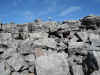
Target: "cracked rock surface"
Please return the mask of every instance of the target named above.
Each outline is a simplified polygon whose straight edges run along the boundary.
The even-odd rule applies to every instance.
[[[9,30],[9,24],[6,25],[6,29],[4,26],[3,28],[0,26],[0,36],[0,75],[99,75],[100,73],[100,16],[87,16],[80,20],[78,20],[64,21],[60,23],[52,21],[44,22],[39,19],[38,19],[31,23],[21,24],[13,24],[16,28],[11,27]],[[7,29],[8,27],[8,31]]]

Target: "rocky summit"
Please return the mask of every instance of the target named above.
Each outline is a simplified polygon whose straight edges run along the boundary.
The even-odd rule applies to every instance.
[[[40,19],[35,20],[34,22],[22,24],[13,24],[15,23],[8,24],[4,24],[0,23],[0,75],[100,75],[100,16],[88,15],[90,16],[83,17],[82,19],[78,20],[66,20],[62,22],[48,21],[45,22]]]

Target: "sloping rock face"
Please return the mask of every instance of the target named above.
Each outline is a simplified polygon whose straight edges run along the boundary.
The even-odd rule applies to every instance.
[[[99,75],[100,73],[100,40],[99,17],[97,16],[86,16],[88,17],[84,17],[81,21],[79,20],[64,21],[60,23],[56,22],[43,22],[43,21],[39,19],[32,23],[27,23],[20,26],[18,25],[13,26],[15,27],[10,27],[11,29],[9,30],[13,30],[16,32],[11,32],[7,33],[7,30],[4,30],[5,28],[0,32],[0,75]],[[95,30],[94,30],[88,27],[94,27],[95,24]],[[81,26],[83,26],[84,29],[83,30]],[[23,30],[18,30],[21,29]]]

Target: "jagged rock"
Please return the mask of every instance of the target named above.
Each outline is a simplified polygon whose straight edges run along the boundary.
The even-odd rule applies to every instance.
[[[45,22],[42,26],[42,31],[48,32],[51,31],[55,31],[57,28],[57,22],[51,21],[47,21],[49,22]]]
[[[68,27],[67,27],[66,31],[68,29],[69,31],[69,29],[73,31],[79,31],[79,26],[81,26],[81,22],[77,20],[68,20],[66,21],[67,20],[63,21],[63,24],[67,25],[65,26],[70,26]]]
[[[19,45],[20,45],[22,41],[20,40],[16,40],[12,39],[14,40],[8,41],[7,46],[10,48],[17,48],[18,46]],[[12,45],[12,43],[13,43],[13,44]]]
[[[28,65],[34,65],[35,63],[35,56],[31,54],[29,55],[24,56],[24,60],[26,61]]]
[[[32,62],[34,62],[35,56],[31,54],[32,55],[29,55],[25,56],[25,61]]]
[[[80,38],[78,38],[73,34],[71,34],[71,38],[70,41],[73,42],[78,42],[76,41]]]
[[[3,28],[0,34],[0,75],[2,74],[3,75],[99,75],[100,71],[100,58],[100,40],[99,30],[100,24],[100,15],[99,17],[95,16],[87,16],[80,20],[81,21],[73,20],[65,21],[60,23],[52,21],[44,22],[39,19],[35,20],[35,22],[23,24],[7,24],[3,25],[2,24]],[[97,30],[87,30],[89,29],[99,29]],[[84,27],[83,28],[83,29],[80,28]]]
[[[65,24],[57,26],[57,29],[62,29],[68,31],[72,30],[71,29],[69,25],[68,24]]]
[[[7,60],[7,63],[16,71],[17,71],[21,70],[22,66],[23,68],[25,64],[23,59],[20,55],[16,54],[14,56]]]
[[[33,53],[34,50],[33,49],[34,43],[33,45],[33,40],[30,40],[28,39],[23,42],[22,43],[20,46],[19,51],[19,53],[24,54],[29,54]]]
[[[35,64],[29,67],[29,72],[34,72],[34,66]]]
[[[8,59],[16,54],[16,52],[17,52],[15,48],[7,48],[9,49],[5,50],[2,56],[3,58],[7,60]]]
[[[88,38],[88,33],[86,32],[78,32],[77,34],[78,34],[80,38],[83,42],[87,42],[86,41]]]

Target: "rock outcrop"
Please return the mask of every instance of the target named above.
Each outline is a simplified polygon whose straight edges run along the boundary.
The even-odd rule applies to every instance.
[[[13,26],[8,24],[8,25],[5,24],[4,26],[2,23],[0,30],[0,75],[99,75],[100,73],[100,31],[99,33],[100,17],[98,16],[87,16],[80,20],[63,21],[62,23],[61,23],[49,21],[50,22],[43,22],[43,21],[39,19],[32,23],[21,24],[13,24]],[[6,29],[5,27],[6,25]]]

